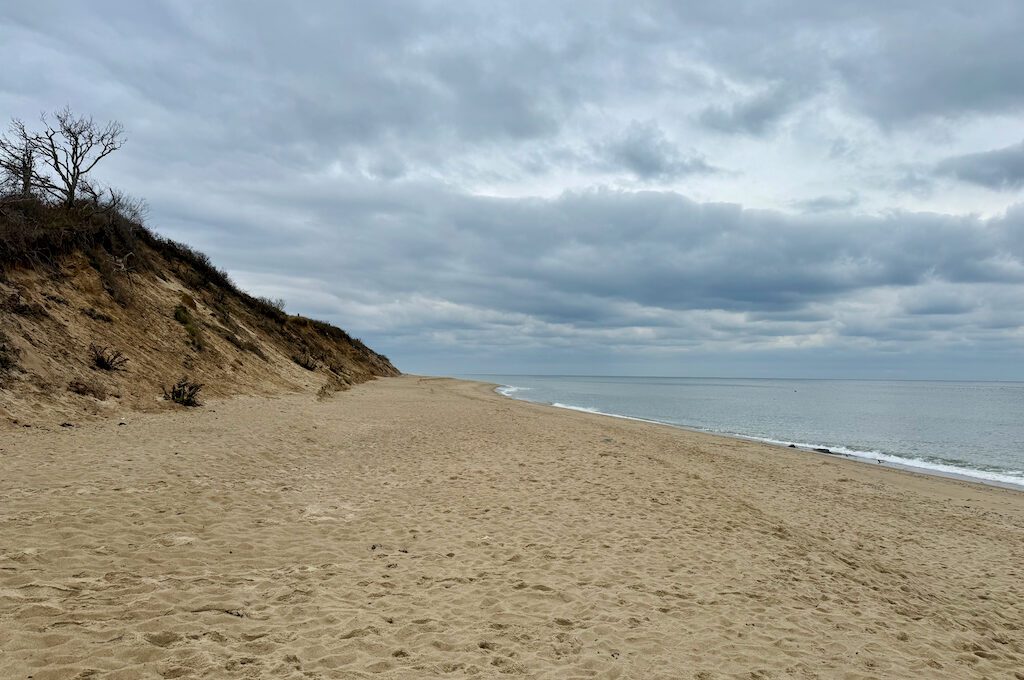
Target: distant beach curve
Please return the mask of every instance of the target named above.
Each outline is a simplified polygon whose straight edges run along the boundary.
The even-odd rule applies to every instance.
[[[858,458],[867,461],[1024,488],[1024,383],[1000,382],[809,380],[502,375],[469,377],[502,383],[497,392],[510,397],[582,411],[674,425],[706,432]]]

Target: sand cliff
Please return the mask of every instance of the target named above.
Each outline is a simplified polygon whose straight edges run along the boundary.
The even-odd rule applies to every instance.
[[[90,415],[121,414],[141,409],[167,408],[162,389],[184,376],[203,384],[201,399],[241,394],[272,394],[295,390],[334,392],[376,377],[399,374],[390,361],[331,324],[285,313],[280,304],[241,291],[201,253],[162,238],[116,214],[94,224],[88,214],[43,205],[15,208],[5,204],[0,224],[0,427],[75,422]],[[96,364],[96,351],[121,353],[127,361],[117,370],[104,370]]]

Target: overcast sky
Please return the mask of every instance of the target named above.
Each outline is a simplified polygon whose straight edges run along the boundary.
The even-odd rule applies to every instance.
[[[129,144],[97,169],[98,177],[148,201],[155,230],[204,250],[244,289],[287,300],[289,311],[329,319],[365,340],[408,372],[451,374],[511,372],[680,375],[1024,379],[1024,4],[1018,0],[925,1],[567,2],[48,2],[0,4],[0,114],[30,119],[60,106],[125,123]]]

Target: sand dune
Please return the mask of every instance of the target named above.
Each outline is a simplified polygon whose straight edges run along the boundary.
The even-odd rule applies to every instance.
[[[308,395],[231,399],[195,411],[144,414],[69,428],[3,430],[0,438],[0,678],[416,678],[429,677],[646,678],[1024,678],[1024,494],[644,424],[512,402],[475,383],[402,377],[375,381],[321,402]]]

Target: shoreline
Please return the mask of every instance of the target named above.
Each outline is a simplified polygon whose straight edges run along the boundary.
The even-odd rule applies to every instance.
[[[684,425],[627,415],[606,412],[595,409],[565,404],[529,400],[515,397],[513,393],[522,389],[517,386],[488,382],[484,384],[493,386],[493,392],[504,398],[576,412],[677,428],[685,431],[761,444],[775,448],[779,448],[835,458],[845,459],[882,468],[956,480],[1015,491],[1024,492],[1024,479],[1009,481],[1005,479],[993,479],[981,475],[996,475],[1007,477],[1004,473],[968,468],[945,463],[935,463],[920,461],[920,466],[913,463],[872,457],[879,455],[891,458],[904,458],[893,454],[866,451],[853,453],[835,450],[825,445],[785,442],[749,435],[712,431]],[[512,393],[504,393],[502,389],[511,389]],[[938,469],[937,464],[951,469]],[[829,449],[828,453],[820,449]]]
[[[511,675],[548,680],[570,677],[726,680],[755,677],[956,678],[1014,677],[1024,658],[1024,495],[1010,490],[775,448],[766,456],[764,444],[655,424],[585,414],[500,396],[487,383],[403,375],[365,383],[327,399],[304,393],[211,400],[201,409],[153,412],[66,428],[11,430],[0,445],[0,677],[142,677],[467,679]]]

